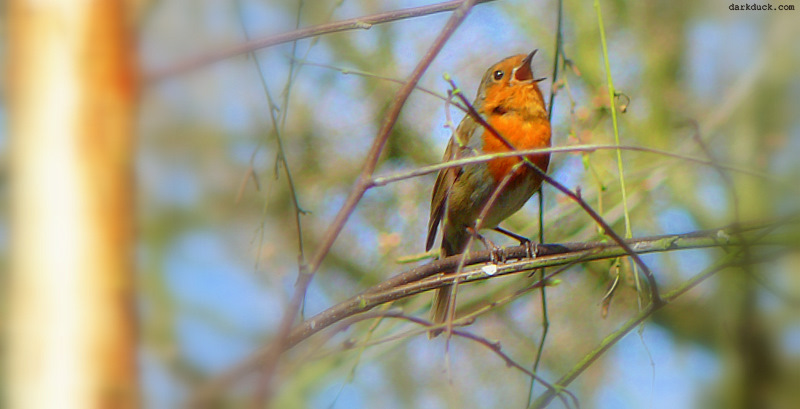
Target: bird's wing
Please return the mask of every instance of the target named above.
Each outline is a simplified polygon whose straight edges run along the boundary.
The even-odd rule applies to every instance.
[[[450,190],[462,172],[462,167],[452,167],[439,171],[432,193],[431,206],[426,245],[426,252],[432,248],[436,238],[437,229],[445,214],[446,205]],[[467,156],[469,149],[466,147],[476,130],[479,126],[471,117],[467,116],[462,120],[448,144],[443,159],[445,162]],[[460,142],[455,142],[457,137]]]

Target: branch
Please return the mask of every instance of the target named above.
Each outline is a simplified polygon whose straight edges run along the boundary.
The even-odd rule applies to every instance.
[[[451,333],[456,336],[473,341],[487,348],[503,359],[507,366],[512,367],[524,373],[532,379],[536,379],[557,396],[563,393],[569,396],[577,408],[578,399],[573,393],[563,388],[557,388],[539,376],[534,372],[526,368],[517,362],[502,350],[502,347],[499,341],[494,341],[467,331],[452,328]],[[361,321],[373,319],[388,318],[401,319],[424,327],[425,331],[419,331],[411,335],[419,335],[424,334],[433,329],[440,328],[447,324],[434,324],[429,321],[413,316],[406,315],[399,311],[376,311],[358,315],[342,321],[330,332],[342,332],[354,324]],[[570,407],[564,397],[561,397],[566,407]]]
[[[563,0],[558,0],[556,24],[555,49],[553,61],[551,84],[548,103],[547,107],[548,121],[552,122],[559,70],[559,62],[562,56],[563,36]],[[543,355],[544,346],[549,332],[550,322],[549,322],[547,298],[546,293],[546,286],[541,286],[540,294],[542,317],[542,329],[541,336],[532,368],[533,372],[537,372]],[[545,237],[544,204],[545,206],[544,190],[540,186],[538,197],[538,235],[539,243],[545,243]],[[535,378],[531,378],[527,401],[529,406],[532,401],[535,385]],[[543,281],[546,273],[545,269],[541,269],[540,273]]]
[[[749,240],[740,242],[741,248],[727,253],[727,255],[665,295],[661,304],[652,303],[643,311],[628,321],[623,326],[603,340],[598,347],[593,350],[559,380],[556,385],[563,388],[567,386],[604,353],[629,332],[654,313],[673,301],[719,271],[727,267],[740,266],[744,263],[754,264],[775,259],[787,250],[782,248],[771,254],[763,255],[756,259],[749,254],[751,246],[766,244],[769,234],[780,227],[797,223],[797,216],[790,216],[765,225],[760,229],[731,229],[737,240],[744,240],[744,232],[754,232]],[[537,409],[546,407],[555,396],[549,390],[529,407]],[[793,243],[796,249],[797,237],[789,239],[786,243]],[[720,236],[725,238],[724,231],[720,230]]]
[[[487,264],[492,258],[492,251],[471,252],[464,263],[467,268],[457,274],[452,274],[458,267],[462,255],[456,255],[405,271],[354,296],[310,318],[293,328],[285,339],[285,348],[289,349],[326,328],[382,304],[448,285],[457,281],[462,284],[552,266],[560,266],[580,262],[615,258],[629,254],[623,247],[613,243],[587,242],[589,243],[538,244],[538,258],[527,258],[527,246],[511,246],[503,249],[506,259],[515,261],[497,265]],[[738,246],[741,242],[728,238],[737,236],[723,228],[682,234],[663,235],[625,240],[627,246],[639,254],[713,247]],[[203,400],[255,370],[274,354],[274,344],[269,344],[212,380],[198,391],[197,399]],[[762,224],[742,228],[742,232],[753,234],[772,228],[775,224]],[[759,245],[777,244],[775,240],[760,240]],[[797,237],[789,237],[779,242],[792,242]]]
[[[674,153],[658,149],[638,146],[616,145],[574,145],[570,146],[543,148],[526,150],[518,150],[481,155],[443,162],[438,164],[422,167],[409,171],[404,171],[391,175],[374,178],[373,185],[381,186],[398,181],[436,172],[444,169],[486,162],[494,159],[525,156],[544,153],[561,153],[592,152],[600,150],[625,150],[656,154],[712,167],[717,167],[759,178],[796,192],[800,192],[797,186],[778,180],[767,174],[742,167],[721,164],[706,160]]]
[[[372,187],[372,177],[383,149],[406,101],[416,85],[433,60],[456,29],[464,20],[471,9],[479,0],[466,0],[458,2],[459,6],[453,13],[438,36],[410,75],[408,80],[398,91],[366,158],[365,163],[352,191],[321,240],[320,245],[308,264],[301,264],[293,293],[281,319],[275,339],[263,354],[264,359],[260,361],[264,368],[265,379],[269,379],[277,364],[278,359],[285,350],[295,344],[287,339],[293,322],[294,322],[307,289],[314,276],[345,224],[367,190]]]
[[[705,280],[725,268],[738,266],[742,265],[742,250],[729,254],[682,284],[677,288],[664,295],[661,304],[650,303],[647,308],[629,320],[613,333],[607,337],[593,350],[560,379],[555,383],[556,389],[565,388],[604,353],[613,346],[621,339],[650,316]],[[533,409],[545,408],[556,396],[551,388],[550,388],[529,407]],[[774,260],[779,254],[770,254],[757,258],[750,258],[751,264]]]
[[[281,44],[312,37],[339,32],[360,29],[369,29],[374,25],[438,13],[453,10],[469,2],[475,4],[489,2],[494,0],[454,0],[425,6],[397,10],[322,24],[248,41],[244,43],[213,51],[178,62],[166,68],[156,69],[145,75],[145,83],[155,83],[167,78],[203,67],[228,58]]]

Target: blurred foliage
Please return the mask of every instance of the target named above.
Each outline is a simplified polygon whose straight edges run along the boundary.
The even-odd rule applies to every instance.
[[[273,334],[298,270],[297,228],[286,174],[276,161],[278,150],[267,100],[251,56],[240,56],[147,88],[141,110],[140,179],[142,347],[145,391],[150,406],[172,406],[203,381],[267,342]],[[694,123],[716,161],[769,173],[778,180],[796,180],[800,166],[800,49],[797,45],[800,12],[731,12],[723,1],[601,1],[617,98],[622,144],[657,148],[692,157],[707,158],[695,139]],[[749,399],[763,399],[767,407],[786,407],[800,398],[796,387],[800,365],[800,319],[790,303],[771,294],[749,276],[754,273],[800,297],[796,262],[782,260],[762,267],[725,270],[652,318],[640,340],[627,340],[627,349],[647,350],[650,358],[626,358],[626,349],[613,349],[570,386],[585,407],[745,407]],[[349,351],[342,342],[368,342],[417,328],[386,319],[368,337],[369,322],[361,323],[321,345],[314,337],[290,352],[281,367],[276,407],[458,407],[525,407],[529,380],[478,344],[454,338],[446,361],[442,339],[428,342],[422,334]],[[270,93],[287,119],[279,131],[300,204],[305,255],[311,255],[351,188],[398,84],[308,65],[296,67],[287,87],[292,43],[257,52]],[[753,176],[730,173],[734,193],[715,169],[649,153],[622,152],[634,236],[715,228],[735,222],[734,202],[742,220],[766,219],[798,209],[794,194]],[[408,267],[397,259],[422,252],[433,174],[369,190],[337,240],[310,289],[303,313],[314,314]],[[485,68],[503,57],[537,48],[536,75],[552,78],[557,1],[502,0],[477,6],[429,69],[419,85],[445,94],[442,74],[448,71],[471,97]],[[539,374],[553,382],[638,309],[628,261],[622,262],[624,283],[603,320],[599,304],[613,274],[610,260],[570,268],[560,285],[547,289],[550,329]],[[596,13],[590,1],[564,0],[564,55],[568,63],[559,76],[553,124],[555,146],[614,143]],[[298,41],[296,58],[399,79],[407,76],[447,19],[446,13]],[[162,0],[153,3],[140,27],[143,64],[154,67],[243,41],[242,23],[234,3],[209,0]],[[447,139],[443,101],[414,92],[390,138],[377,173],[383,175],[439,162]],[[555,154],[551,175],[582,194],[621,233],[624,228],[615,152]],[[501,341],[504,351],[526,366],[532,365],[542,332],[539,292],[534,292],[480,318],[469,330]],[[545,187],[546,240],[552,242],[603,240],[595,224],[572,201]],[[302,5],[301,26],[423,4],[419,1],[315,0]],[[251,38],[294,29],[296,1],[241,1],[243,21]],[[687,279],[724,252],[714,249],[645,257],[665,290]],[[464,312],[476,309],[531,281],[521,276],[461,287],[458,301]],[[536,199],[505,223],[508,228],[533,238],[538,234]],[[229,407],[245,406],[253,393],[250,381],[221,397]],[[410,314],[424,315],[431,297],[423,294],[393,305]],[[710,357],[703,363],[689,362],[697,356]],[[452,109],[455,123],[464,114]],[[645,380],[631,383],[628,373]]]

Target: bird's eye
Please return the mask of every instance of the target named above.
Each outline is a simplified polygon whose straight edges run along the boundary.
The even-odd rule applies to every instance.
[[[500,70],[498,70],[493,73],[493,77],[495,81],[497,81],[503,78],[504,74],[504,71]]]

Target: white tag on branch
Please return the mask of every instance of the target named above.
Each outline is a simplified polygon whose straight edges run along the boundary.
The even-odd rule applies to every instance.
[[[494,275],[497,271],[497,266],[493,264],[489,264],[489,265],[484,266],[483,265],[482,270],[486,275],[490,276]]]

